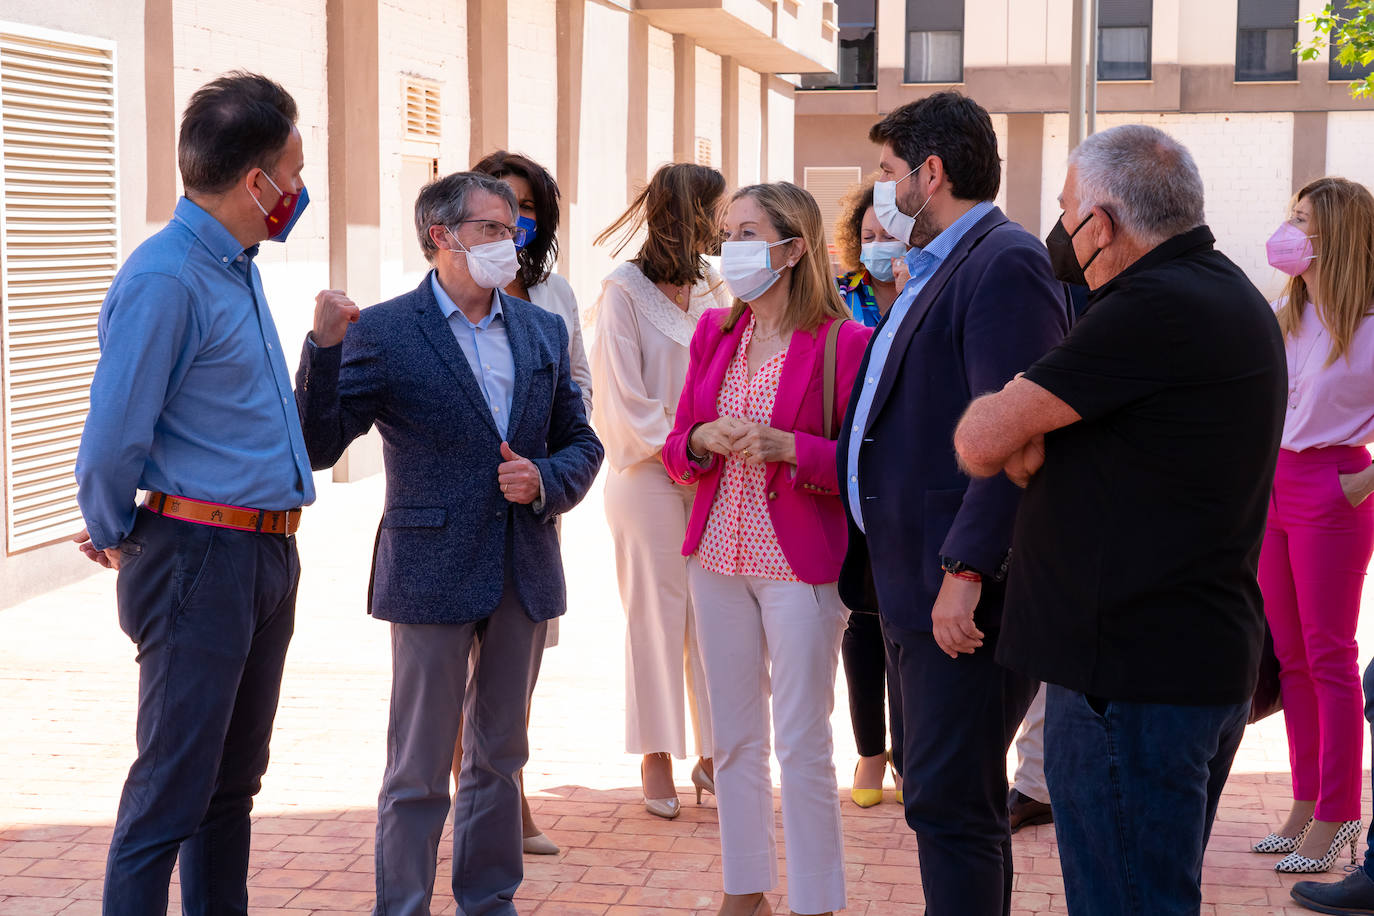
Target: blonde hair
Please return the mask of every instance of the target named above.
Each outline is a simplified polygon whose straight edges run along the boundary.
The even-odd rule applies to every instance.
[[[738,190],[731,196],[729,203],[748,197],[756,202],[765,213],[780,238],[801,238],[807,246],[792,270],[788,301],[783,311],[782,326],[787,329],[814,331],[828,318],[851,318],[831,274],[823,220],[819,207],[810,193],[789,181],[747,186]],[[723,326],[726,331],[733,329],[746,310],[747,304],[737,298]]]
[[[1298,335],[1307,301],[1312,301],[1332,340],[1326,366],[1348,355],[1351,342],[1360,324],[1374,309],[1374,197],[1363,185],[1338,177],[1323,177],[1308,184],[1295,195],[1290,210],[1300,201],[1307,200],[1313,214],[1308,226],[1317,260],[1317,288],[1313,291],[1301,275],[1289,278],[1284,291],[1284,302],[1277,314],[1281,330],[1287,339]]]

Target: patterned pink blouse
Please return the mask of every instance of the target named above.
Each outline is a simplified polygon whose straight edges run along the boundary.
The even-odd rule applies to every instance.
[[[768,465],[748,464],[742,457],[732,454],[726,459],[697,554],[702,567],[719,574],[752,576],[780,581],[799,581],[781,549],[768,512],[767,491]],[[787,351],[782,350],[764,363],[750,379],[748,373],[748,349],[755,325],[752,313],[718,394],[717,411],[722,416],[730,416],[765,424],[770,422],[780,378]]]

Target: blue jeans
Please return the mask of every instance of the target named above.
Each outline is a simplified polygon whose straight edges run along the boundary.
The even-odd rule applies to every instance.
[[[171,872],[179,852],[183,914],[246,914],[251,808],[268,763],[268,749],[288,643],[292,635],[299,565],[294,538],[214,528],[161,517],[142,509],[126,545],[117,591],[120,626],[138,647],[139,697],[136,738],[138,753],[124,786],[107,861],[103,901],[104,916],[147,916],[166,913]]]
[[[1055,824],[1069,911],[1080,916],[1197,914],[1200,910],[1202,861],[1218,802],[1246,724],[1249,702],[1229,705],[1192,706],[1104,701],[1055,685],[1048,685],[1045,736],[1047,781],[1054,806]]]

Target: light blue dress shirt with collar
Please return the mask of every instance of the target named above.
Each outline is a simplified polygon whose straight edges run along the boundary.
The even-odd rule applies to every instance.
[[[138,247],[121,268],[106,295],[97,324],[101,351],[90,392],[90,407],[77,458],[78,501],[95,549],[118,546],[135,527],[137,489],[154,490],[200,500],[273,511],[297,508],[314,501],[313,480],[287,366],[254,260],[258,245],[245,249],[218,220],[183,196],[169,224]]]
[[[431,271],[430,278],[432,291],[473,373],[501,436],[506,439],[514,385],[515,369],[499,291],[492,290],[493,303],[490,312],[478,323],[470,322],[438,282],[437,272]]]
[[[995,208],[993,203],[985,201],[976,204],[938,235],[924,248],[913,247],[906,256],[910,277],[882,323],[878,326],[863,378],[848,442],[846,477],[847,493],[851,516],[860,531],[865,531],[859,484],[859,455],[878,383],[890,354],[896,332],[924,287],[970,228]]]

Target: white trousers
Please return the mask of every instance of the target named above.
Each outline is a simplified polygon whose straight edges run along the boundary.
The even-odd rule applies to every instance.
[[[618,472],[610,471],[605,484],[605,512],[615,545],[617,577],[626,619],[626,752],[634,754],[669,753],[680,759],[687,755],[686,716],[690,715],[695,736],[694,754],[709,758],[713,755],[709,704],[695,632],[695,621],[687,583],[687,560],[680,553],[696,488],[674,484],[656,458]]]
[[[1018,760],[1013,786],[1020,793],[1036,801],[1049,804],[1050,800],[1044,769],[1044,727],[1046,707],[1046,688],[1042,682],[1022,722],[1015,744]]]
[[[770,691],[773,741],[781,771],[782,818],[786,842],[788,905],[795,914],[813,914],[842,909],[846,904],[842,830],[830,724],[840,643],[848,615],[834,583],[818,586],[743,576],[725,576],[706,570],[692,557],[688,567],[716,740],[715,781],[722,852],[723,887],[727,894],[746,894],[770,890],[779,882],[770,765]]]

